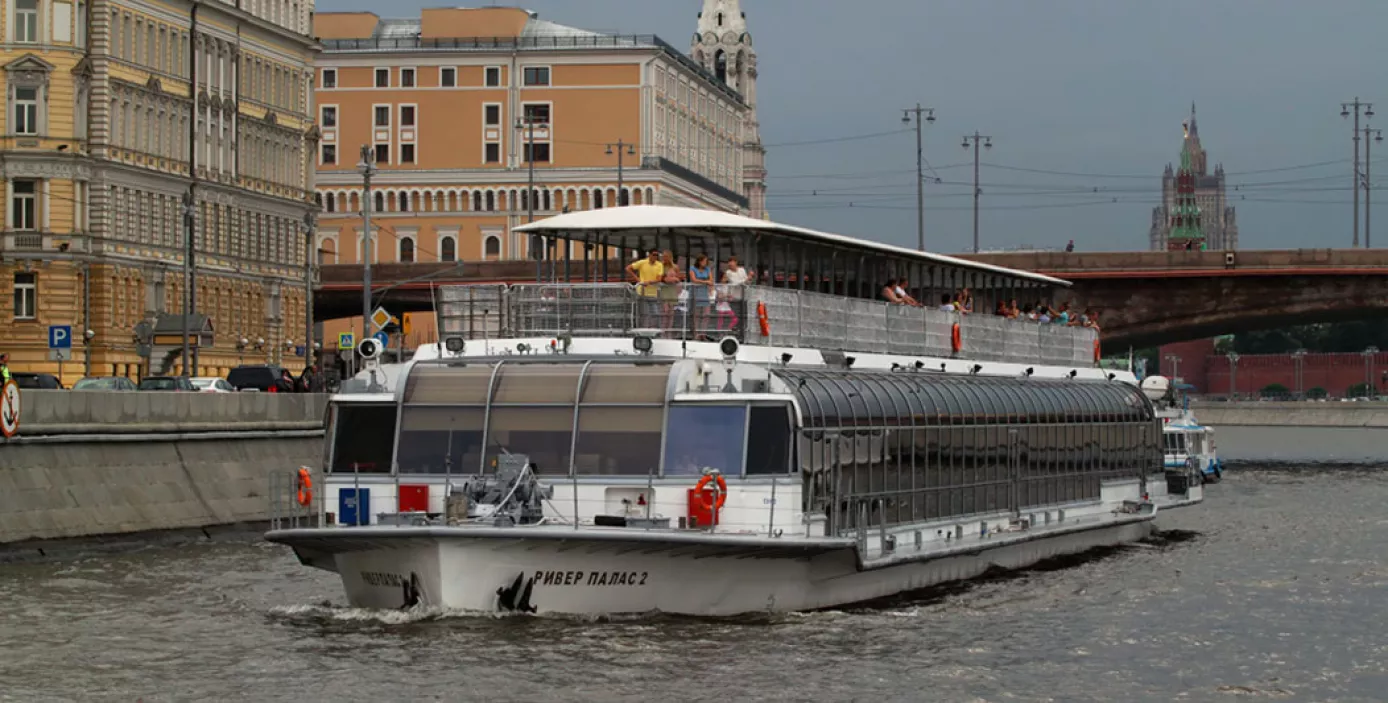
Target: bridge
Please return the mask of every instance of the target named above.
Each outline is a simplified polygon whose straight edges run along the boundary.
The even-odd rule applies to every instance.
[[[1388,250],[1299,249],[1262,251],[1096,252],[1015,252],[961,256],[976,261],[1044,273],[1074,282],[1073,289],[1057,293],[1056,302],[1069,301],[1074,309],[1096,308],[1101,311],[1102,339],[1106,349],[1142,348],[1171,342],[1292,325],[1388,317]],[[373,295],[394,313],[433,310],[433,288],[440,284],[534,282],[537,268],[535,261],[387,264],[373,266]],[[322,267],[320,288],[315,296],[315,316],[321,320],[361,315],[361,265],[331,265]],[[569,272],[574,280],[604,280],[601,261],[572,261]],[[623,262],[609,262],[606,271],[611,280],[619,280]],[[555,262],[560,280],[564,280],[564,262]],[[551,263],[544,262],[547,277]]]

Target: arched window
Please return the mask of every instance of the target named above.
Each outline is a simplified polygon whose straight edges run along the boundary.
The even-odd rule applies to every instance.
[[[385,195],[379,191],[374,194],[374,211],[379,212],[385,212]]]
[[[488,260],[496,260],[500,258],[501,243],[499,237],[492,235],[486,237],[484,244],[484,258]]]
[[[486,211],[493,212],[496,210],[496,194],[492,191],[488,191],[486,194]]]
[[[327,193],[325,200],[325,208],[326,212],[331,213],[336,212],[336,202],[337,198],[335,193]]]
[[[318,250],[318,263],[320,266],[325,265],[332,265],[337,263],[336,246],[335,240],[331,238],[326,238],[321,241]]]
[[[717,26],[721,28],[724,23],[724,13],[718,12],[716,18],[717,22]]]
[[[402,212],[410,212],[410,194],[406,192],[400,192],[398,197],[399,205],[398,211]]]
[[[653,188],[648,187],[646,190],[646,204],[651,205],[655,204],[655,192]]]
[[[718,50],[715,55],[715,73],[719,81],[727,82],[727,58],[724,50]]]
[[[441,239],[440,246],[440,261],[453,262],[457,260],[456,249],[456,241],[454,237],[450,236],[445,236]]]
[[[542,191],[542,208],[544,211],[548,211],[552,210],[551,203],[551,193],[548,191]]]
[[[483,211],[483,194],[479,191],[474,191],[472,195],[473,195],[472,211]]]
[[[595,190],[593,193],[593,209],[602,209],[604,206],[603,202],[604,200],[602,190]]]
[[[415,243],[413,237],[402,237],[399,242],[398,262],[407,263],[411,263],[415,261]]]

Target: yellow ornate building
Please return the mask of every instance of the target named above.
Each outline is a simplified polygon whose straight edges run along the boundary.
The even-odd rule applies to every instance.
[[[84,375],[140,375],[181,372],[187,219],[193,226],[195,311],[206,316],[213,337],[197,353],[196,375],[221,375],[238,363],[280,362],[290,366],[306,332],[305,288],[312,271],[308,251],[316,129],[312,121],[312,60],[318,46],[309,36],[312,1],[1,0],[4,34],[0,52],[5,88],[0,164],[5,184],[5,220],[0,242],[0,281],[13,290],[13,301],[0,315],[0,350],[10,354],[12,370],[57,372],[59,363],[49,360],[48,327],[70,324],[76,341],[63,370],[66,384]],[[136,329],[177,330],[176,339],[137,337]]]
[[[528,239],[513,232],[532,215],[538,220],[564,211],[616,206],[621,196],[627,204],[669,204],[748,212],[750,200],[744,187],[749,104],[731,84],[732,75],[720,76],[655,36],[609,35],[560,25],[516,8],[425,9],[418,19],[383,19],[371,13],[316,13],[315,33],[324,47],[317,68],[317,114],[321,135],[316,188],[322,204],[318,230],[319,261],[326,264],[361,262],[362,175],[357,168],[362,145],[374,149],[378,171],[372,180],[373,261],[383,263],[528,258]],[[327,324],[327,337],[361,328],[359,318]],[[528,196],[533,165],[535,190]]]

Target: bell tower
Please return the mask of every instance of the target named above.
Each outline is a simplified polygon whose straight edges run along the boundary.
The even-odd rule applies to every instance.
[[[691,56],[713,74],[741,95],[749,108],[742,124],[742,171],[743,193],[749,200],[749,216],[759,219],[766,219],[766,181],[765,152],[760,139],[756,107],[757,58],[740,0],[704,0],[698,19],[698,30],[693,38]]]

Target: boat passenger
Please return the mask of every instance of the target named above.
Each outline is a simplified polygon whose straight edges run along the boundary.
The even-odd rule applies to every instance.
[[[902,296],[898,294],[899,288],[897,285],[897,279],[888,279],[881,292],[883,298],[891,304],[898,305],[905,305],[906,303]]]
[[[940,311],[951,312],[955,312],[957,309],[949,293],[943,293],[941,296],[941,304],[939,308]]]
[[[648,252],[647,258],[638,260],[629,265],[626,270],[637,287],[637,292],[640,299],[641,320],[639,324],[644,327],[653,327],[657,325],[659,313],[658,290],[664,275],[664,268],[660,258],[660,250],[653,249]]]
[[[707,337],[710,306],[716,296],[713,277],[713,269],[709,262],[708,255],[700,254],[691,270],[691,296],[694,307],[694,324],[693,331],[696,337]]]
[[[679,266],[671,250],[666,250],[663,255],[662,262],[662,276],[659,288],[659,299],[662,305],[664,317],[662,329],[672,332],[675,322],[675,309],[680,300],[681,282],[684,278]]]
[[[903,277],[897,279],[894,291],[898,297],[907,305],[917,307],[922,307],[922,304],[907,293],[908,279]]]
[[[1068,326],[1071,320],[1071,314],[1069,311],[1069,302],[1061,304],[1058,310],[1052,310],[1051,321],[1055,324]]]
[[[743,300],[743,286],[748,283],[751,276],[749,271],[741,266],[737,256],[730,256],[722,278],[724,284],[717,307],[720,330],[734,330],[738,325],[740,320],[737,310],[738,303]]]

